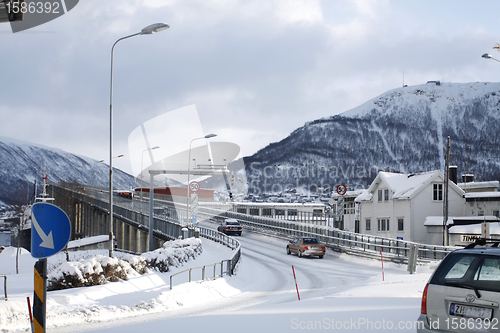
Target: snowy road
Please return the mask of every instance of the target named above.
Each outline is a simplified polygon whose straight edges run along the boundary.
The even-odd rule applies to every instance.
[[[286,241],[246,232],[241,237],[237,237],[242,246],[242,257],[237,271],[237,275],[226,279],[229,285],[240,290],[238,294],[213,303],[171,313],[165,313],[157,320],[138,323],[129,323],[125,326],[98,330],[98,332],[135,332],[146,329],[152,332],[158,332],[172,328],[176,331],[234,332],[235,327],[240,332],[293,332],[305,330],[328,330],[362,332],[386,332],[394,329],[400,332],[415,332],[413,324],[419,313],[421,292],[429,274],[409,275],[400,267],[388,264],[385,273],[389,278],[382,282],[380,262],[346,257],[329,250],[324,259],[312,258],[300,258],[295,255],[286,255]],[[301,299],[298,301],[292,271],[292,264],[295,268]]]

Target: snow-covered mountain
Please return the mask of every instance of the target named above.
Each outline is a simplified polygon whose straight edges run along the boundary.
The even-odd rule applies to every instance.
[[[105,187],[109,186],[109,165],[87,157],[79,156],[57,149],[4,137],[0,137],[0,204],[25,204],[33,197],[35,178],[39,185],[46,174],[49,182],[70,182]],[[134,177],[118,169],[114,169],[114,188],[127,189],[134,185]]]
[[[368,186],[380,170],[411,173],[438,169],[444,171],[447,136],[451,138],[451,165],[457,165],[459,174],[466,173],[475,174],[477,180],[500,180],[500,83],[467,83],[463,84],[443,83],[433,81],[425,84],[391,90],[353,109],[338,115],[309,122],[296,130],[280,142],[270,144],[252,156],[244,158],[250,192],[259,193],[264,192],[275,193],[291,188],[300,188],[314,192],[319,188],[333,188],[340,183],[352,188],[359,188]]]

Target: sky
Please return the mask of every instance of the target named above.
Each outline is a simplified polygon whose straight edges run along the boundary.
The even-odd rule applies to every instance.
[[[496,82],[500,76],[500,63],[480,58],[484,52],[500,59],[500,54],[492,48],[498,41],[500,2],[493,0],[465,1],[453,0],[355,0],[351,1],[307,0],[80,0],[77,6],[63,16],[44,24],[21,32],[13,33],[9,24],[0,23],[0,38],[2,42],[2,76],[4,80],[0,94],[0,135],[57,148],[73,153],[109,162],[110,57],[112,44],[120,38],[132,34],[153,23],[167,23],[171,28],[153,35],[137,36],[120,42],[114,50],[114,155],[126,155],[114,161],[114,166],[128,172],[132,171],[131,162],[139,163],[140,155],[129,156],[128,137],[137,128],[151,119],[186,106],[195,105],[203,133],[217,133],[216,141],[236,143],[240,148],[240,156],[248,156],[269,144],[280,140],[309,121],[342,113],[402,84],[415,85],[431,80],[450,82]],[[178,124],[165,124],[165,130],[189,128],[190,119]]]

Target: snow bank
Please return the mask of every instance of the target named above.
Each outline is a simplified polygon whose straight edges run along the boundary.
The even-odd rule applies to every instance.
[[[83,287],[104,284],[108,282],[116,282],[120,280],[128,280],[129,276],[134,276],[147,273],[148,269],[154,269],[160,272],[168,272],[170,266],[178,267],[183,263],[196,258],[196,256],[202,252],[201,240],[194,238],[183,240],[176,240],[167,242],[160,248],[154,251],[145,253],[139,256],[128,254],[122,254],[114,258],[98,255],[91,258],[85,258],[75,261],[63,262],[53,267],[48,267],[48,277],[47,290],[58,290],[79,287]]]

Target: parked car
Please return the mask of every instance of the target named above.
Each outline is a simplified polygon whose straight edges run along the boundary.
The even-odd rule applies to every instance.
[[[242,232],[242,227],[238,221],[238,220],[232,218],[228,218],[223,222],[219,225],[217,230],[226,234],[229,235],[231,234],[241,236]]]
[[[319,256],[320,259],[324,257],[326,248],[317,238],[307,237],[297,237],[286,246],[287,254],[296,253],[299,257],[306,256]]]
[[[417,333],[438,332],[498,332],[500,328],[500,255],[499,240],[492,242],[482,238],[462,249],[456,250],[447,255],[435,270],[423,291],[421,307],[421,314],[418,319]]]

